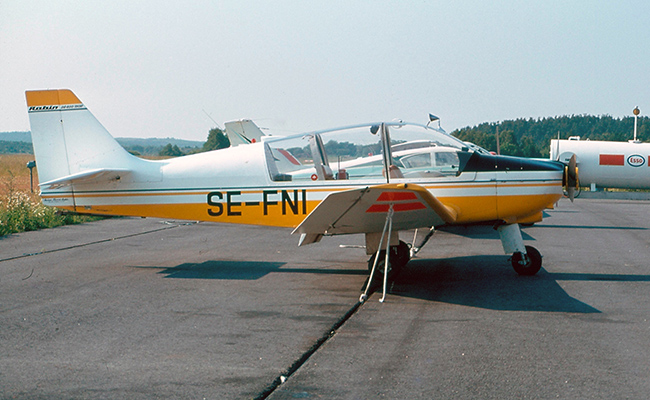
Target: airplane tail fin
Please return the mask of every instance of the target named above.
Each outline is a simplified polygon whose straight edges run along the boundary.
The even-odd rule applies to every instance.
[[[262,136],[266,136],[262,130],[252,121],[247,119],[242,120],[226,122],[225,127],[226,134],[233,146],[243,144],[255,143],[260,141]]]
[[[65,89],[49,90],[27,91],[26,96],[34,150],[41,185],[56,182],[71,182],[77,179],[85,179],[107,171],[128,170],[129,166],[133,166],[135,157],[130,154],[115,140],[72,91]]]

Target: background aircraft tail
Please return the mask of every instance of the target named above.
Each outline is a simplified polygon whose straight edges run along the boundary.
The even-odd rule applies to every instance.
[[[262,130],[252,121],[247,119],[227,122],[225,124],[225,132],[229,139],[232,146],[243,144],[255,143],[260,141],[262,136],[266,136]]]
[[[72,91],[66,89],[52,90],[26,91],[26,97],[34,151],[41,185],[50,182],[70,182],[93,173],[97,176],[98,172],[120,169],[126,171],[133,167],[138,159],[127,152],[108,132],[83,104]]]

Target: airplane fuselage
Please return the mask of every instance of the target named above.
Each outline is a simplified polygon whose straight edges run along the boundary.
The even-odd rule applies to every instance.
[[[41,195],[45,204],[76,212],[93,214],[139,216],[290,227],[296,227],[329,193],[386,183],[386,178],[366,179],[361,183],[351,180],[320,180],[296,182],[272,181],[267,170],[263,143],[255,143],[173,159],[156,161],[141,160],[148,172],[136,177],[118,177],[107,183],[98,184],[90,183],[51,189],[43,188]],[[429,178],[392,178],[391,183],[413,183],[424,187],[446,205],[458,211],[458,224],[466,224],[480,221],[535,222],[543,209],[557,201],[561,196],[562,169],[552,166],[547,170],[507,170],[465,171],[457,175]],[[494,156],[492,161],[496,163],[502,158]]]
[[[126,152],[72,92],[61,90],[26,91],[27,103],[43,203],[76,213],[149,217],[288,227],[300,234],[299,246],[314,243],[326,235],[363,233],[366,237],[366,254],[374,254],[369,263],[374,274],[380,257],[384,257],[385,271],[402,267],[421,245],[410,247],[399,239],[399,231],[459,224],[495,223],[505,252],[513,255],[511,263],[518,274],[533,275],[541,268],[541,256],[537,250],[524,244],[518,224],[542,221],[542,210],[553,205],[562,195],[564,165],[558,162],[490,155],[432,127],[398,121],[356,125],[283,137],[268,136],[251,129],[241,135],[240,145],[209,152],[156,161],[140,159]],[[384,294],[386,286],[387,272],[384,276]]]

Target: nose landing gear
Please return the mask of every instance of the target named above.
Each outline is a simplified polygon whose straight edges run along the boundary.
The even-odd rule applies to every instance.
[[[542,263],[542,257],[538,250],[533,247],[524,244],[520,229],[518,224],[503,224],[496,227],[499,233],[505,254],[512,254],[511,261],[512,266],[519,275],[528,276],[534,275],[541,269]]]
[[[542,261],[542,256],[536,248],[526,245],[525,247],[526,251],[525,255],[520,252],[515,252],[511,258],[511,263],[513,268],[519,275],[526,276],[531,276],[536,274],[541,269]]]

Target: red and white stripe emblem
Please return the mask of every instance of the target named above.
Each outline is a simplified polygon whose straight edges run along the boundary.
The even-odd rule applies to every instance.
[[[398,212],[426,209],[426,206],[419,200],[417,195],[412,192],[386,191],[381,193],[377,199],[375,204],[371,205],[366,211],[366,213],[381,213],[388,212],[391,204],[393,204],[393,211]]]
[[[599,157],[599,165],[620,166],[624,166],[624,155],[606,154],[600,154]]]

